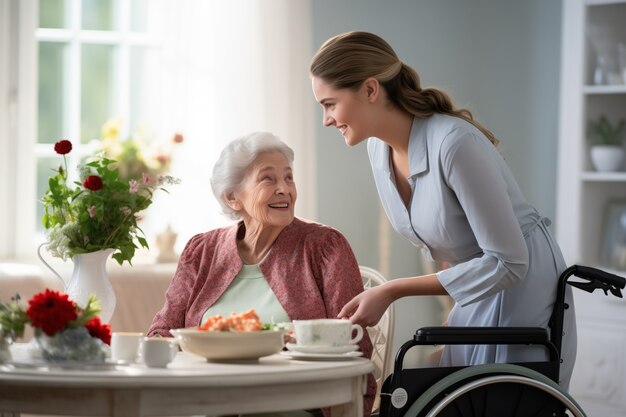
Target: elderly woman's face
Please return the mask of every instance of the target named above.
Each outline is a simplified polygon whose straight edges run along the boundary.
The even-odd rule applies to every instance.
[[[265,152],[260,154],[247,171],[242,185],[239,191],[234,194],[238,210],[242,215],[244,221],[255,221],[265,226],[286,226],[292,222],[294,217],[294,210],[297,193],[291,168],[285,156],[279,152]]]

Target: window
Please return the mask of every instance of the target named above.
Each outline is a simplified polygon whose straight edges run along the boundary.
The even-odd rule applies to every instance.
[[[75,146],[68,164],[70,176],[76,179],[75,167],[81,158],[94,150],[92,140],[100,138],[100,128],[111,117],[121,117],[124,122],[120,137],[125,138],[140,124],[162,137],[181,131],[186,139],[174,156],[170,173],[182,180],[181,184],[156,197],[142,225],[149,243],[154,247],[155,235],[170,224],[178,234],[176,249],[180,251],[190,236],[230,222],[219,214],[219,206],[211,194],[209,180],[214,162],[226,142],[251,131],[266,130],[277,134],[293,147],[296,153],[296,178],[298,182],[298,216],[314,219],[313,200],[315,185],[312,174],[314,164],[313,117],[314,102],[306,69],[311,55],[308,2],[243,0],[206,1],[202,0],[11,0],[0,3],[0,146],[0,228],[3,239],[0,243],[0,259],[33,259],[38,244],[44,241],[41,223],[42,207],[39,202],[51,172],[60,162],[51,145],[61,138],[70,139]]]
[[[42,196],[47,186],[47,180],[52,169],[58,167],[59,159],[50,145],[61,138],[69,138],[75,146],[75,151],[69,154],[68,168],[72,177],[76,178],[75,168],[80,158],[93,151],[88,145],[92,140],[100,138],[100,127],[111,117],[121,117],[124,122],[121,137],[127,136],[129,129],[138,124],[148,124],[157,117],[150,113],[148,92],[152,90],[148,84],[150,80],[148,61],[158,52],[159,41],[148,32],[149,2],[94,0],[73,1],[54,0],[40,2],[36,34],[38,71],[37,82],[37,143],[35,148],[37,180],[37,195]],[[39,204],[34,221],[42,231],[40,221],[44,208]]]

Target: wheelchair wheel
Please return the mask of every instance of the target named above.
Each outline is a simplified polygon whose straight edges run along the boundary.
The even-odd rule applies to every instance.
[[[468,367],[447,376],[439,381],[421,395],[407,410],[403,417],[492,417],[559,417],[567,415],[566,411],[574,417],[586,417],[584,412],[572,397],[561,389],[555,382],[538,372],[521,366],[509,364],[491,364]]]

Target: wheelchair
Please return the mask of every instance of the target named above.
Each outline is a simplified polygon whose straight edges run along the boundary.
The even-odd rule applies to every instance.
[[[558,386],[559,369],[564,313],[569,306],[565,303],[566,284],[591,293],[598,289],[621,299],[626,279],[592,267],[573,265],[566,269],[559,278],[555,303],[549,323],[550,335],[545,328],[523,327],[427,327],[418,329],[412,339],[402,345],[396,355],[393,372],[385,379],[381,391],[380,417],[472,417],[476,416],[495,417],[557,417],[564,416],[585,417],[585,413],[572,397]],[[419,345],[447,345],[452,344],[462,345],[475,344],[537,345],[547,349],[549,359],[543,362],[501,363],[460,367],[439,367],[403,369],[404,358],[408,350]]]

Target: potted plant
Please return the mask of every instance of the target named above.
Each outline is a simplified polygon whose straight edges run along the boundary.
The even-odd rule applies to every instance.
[[[99,301],[94,295],[90,295],[85,307],[81,308],[65,294],[47,289],[35,295],[28,301],[28,308],[24,308],[21,304],[19,295],[12,297],[10,302],[6,303],[0,302],[0,363],[11,361],[11,353],[8,347],[15,339],[23,336],[26,325],[30,325],[34,330],[35,339],[41,350],[43,359],[52,362],[65,362],[69,361],[101,363],[105,361],[107,349],[104,345],[110,345],[111,335],[111,328],[109,324],[102,323],[99,314],[100,310]]]
[[[623,119],[615,124],[611,123],[603,114],[597,120],[593,120],[588,123],[588,138],[591,144],[591,150],[590,154],[592,163],[596,170],[605,172],[612,171],[617,171],[621,169],[624,158],[624,141],[625,139],[624,132],[626,128],[626,121]]]

